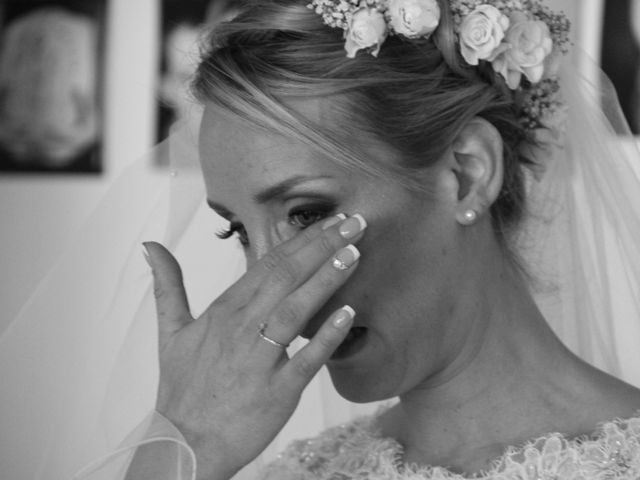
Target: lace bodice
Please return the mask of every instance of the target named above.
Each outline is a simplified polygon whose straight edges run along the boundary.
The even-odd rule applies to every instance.
[[[382,437],[377,427],[376,417],[367,417],[348,424],[329,429],[314,439],[297,441],[292,444],[265,470],[263,478],[267,480],[450,480],[464,480],[465,477],[442,467],[423,467],[401,466],[402,447],[393,439]],[[492,480],[589,480],[640,479],[640,416],[625,420],[616,420],[602,424],[593,435],[570,440],[557,432],[535,439],[520,447],[511,447],[495,461],[492,468],[470,478]]]

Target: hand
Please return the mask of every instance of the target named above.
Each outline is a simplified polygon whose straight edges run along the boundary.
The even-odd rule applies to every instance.
[[[353,314],[348,307],[337,310],[322,324],[306,346],[289,359],[285,349],[262,338],[258,333],[261,324],[266,323],[264,334],[274,341],[286,345],[296,338],[314,315],[349,277],[357,266],[358,254],[351,244],[360,239],[366,225],[359,215],[345,220],[335,217],[310,227],[270,252],[248,270],[246,274],[226,291],[197,320],[191,316],[178,263],[164,247],[156,243],[146,244],[153,272],[159,325],[160,376],[157,409],[180,429],[198,457],[198,478],[229,478],[263,451],[285,424],[297,406],[302,391],[347,335],[353,321]]]

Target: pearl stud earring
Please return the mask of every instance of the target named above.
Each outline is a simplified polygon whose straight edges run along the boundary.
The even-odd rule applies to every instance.
[[[470,225],[474,223],[477,219],[478,215],[476,211],[472,209],[467,209],[463,214],[463,223],[466,225]]]

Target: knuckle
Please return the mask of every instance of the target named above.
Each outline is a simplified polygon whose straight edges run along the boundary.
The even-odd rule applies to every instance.
[[[297,325],[299,323],[300,315],[299,309],[293,304],[288,302],[281,306],[281,307],[275,315],[274,321],[285,327],[289,327],[293,325]]]
[[[276,282],[282,283],[286,285],[296,284],[298,279],[298,275],[297,271],[295,267],[291,262],[287,260],[282,260],[275,269],[273,269],[271,274]]]
[[[153,288],[153,293],[156,300],[160,300],[164,298],[166,295],[166,291],[157,281]]]
[[[328,234],[324,234],[320,236],[318,241],[320,250],[328,256],[333,254],[337,251],[337,246],[333,243],[331,238]]]
[[[313,364],[310,359],[305,356],[300,356],[295,363],[295,369],[298,375],[304,378],[312,377],[315,373],[315,368]]]
[[[336,347],[334,343],[330,337],[326,335],[319,335],[317,339],[319,346],[325,351],[332,351]]]
[[[331,274],[325,273],[321,273],[318,277],[318,284],[320,288],[324,291],[328,291],[333,290],[337,288],[336,276],[335,273],[337,272],[336,269],[332,269]]]
[[[166,306],[161,303],[158,303],[156,307],[156,314],[158,319],[161,319],[166,320],[170,319],[170,310]]]
[[[282,256],[277,249],[268,253],[262,257],[261,261],[264,267],[268,271],[273,271],[277,269],[283,260]]]
[[[300,232],[301,238],[305,241],[303,242],[308,243],[310,242],[318,235],[318,231],[314,228],[316,225],[311,226],[313,227],[307,228],[305,229]]]

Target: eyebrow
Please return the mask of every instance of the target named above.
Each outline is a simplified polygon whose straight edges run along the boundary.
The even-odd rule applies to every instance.
[[[257,193],[252,197],[255,202],[260,204],[264,204],[276,199],[284,196],[297,186],[314,180],[332,178],[331,176],[320,176],[298,175],[285,180],[272,186],[267,188],[262,191]]]
[[[253,201],[259,204],[264,204],[284,196],[297,186],[315,180],[333,178],[333,177],[326,175],[316,176],[302,175],[298,175],[284,180],[257,193],[252,196]],[[220,215],[227,219],[231,217],[232,213],[224,206],[207,199],[207,204]]]

